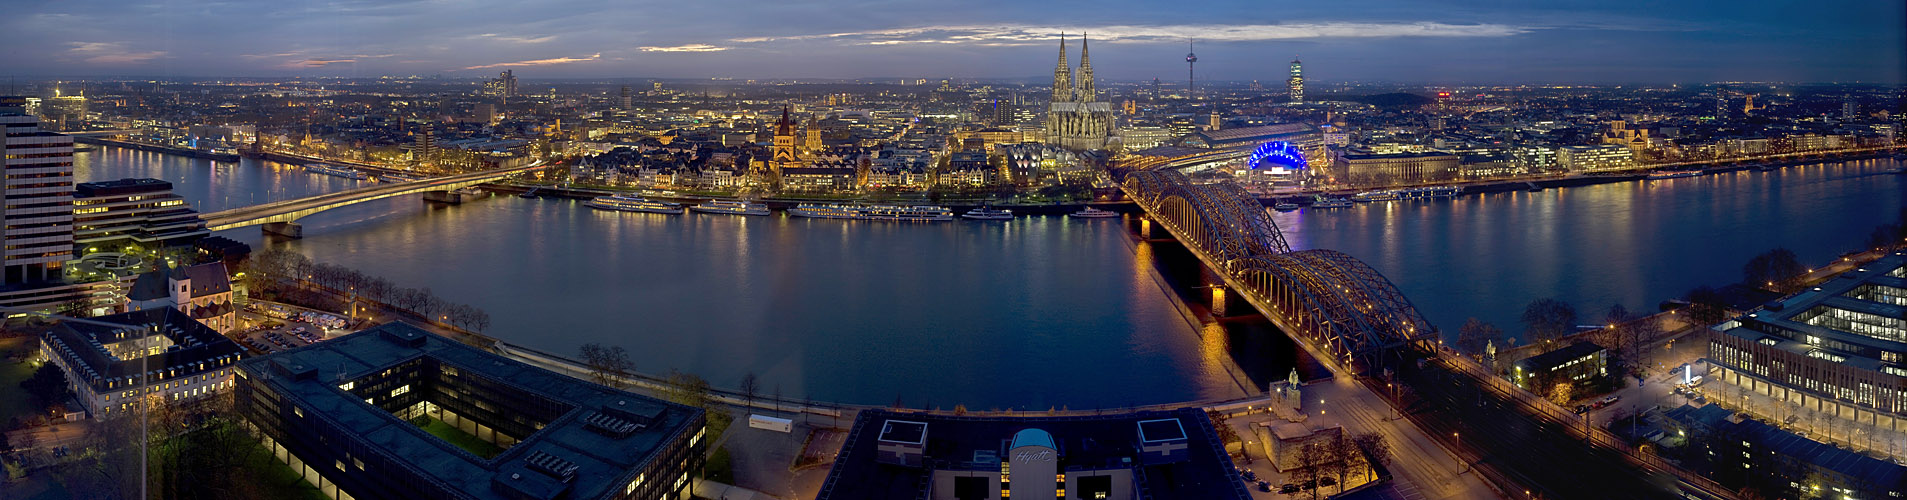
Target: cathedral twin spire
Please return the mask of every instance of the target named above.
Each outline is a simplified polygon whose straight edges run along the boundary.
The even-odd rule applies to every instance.
[[[1053,102],[1096,102],[1096,91],[1086,38],[1083,34],[1081,43],[1082,49],[1078,80],[1073,79],[1073,72],[1068,62],[1065,37],[1062,32],[1060,39],[1060,52],[1054,75],[1053,94]]]

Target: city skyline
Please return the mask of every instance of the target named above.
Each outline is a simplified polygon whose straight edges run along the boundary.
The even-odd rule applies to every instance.
[[[919,2],[858,7],[758,5],[726,3],[607,10],[566,3],[525,5],[470,1],[452,3],[348,1],[304,8],[206,3],[183,5],[136,1],[19,5],[0,25],[21,37],[0,56],[11,77],[368,77],[395,75],[481,76],[512,68],[544,78],[793,78],[816,79],[923,78],[1037,79],[1061,33],[1100,42],[1099,77],[1110,80],[1182,82],[1182,53],[1187,38],[1199,42],[1201,81],[1280,81],[1293,54],[1312,63],[1306,78],[1315,82],[1367,80],[1439,83],[1691,83],[1715,81],[1902,82],[1902,5],[1872,1],[1801,10],[1785,5],[1706,2],[1639,8],[1584,3],[1480,8],[1450,4],[1373,1],[1317,6],[1216,5],[1194,12],[1141,3],[1079,5],[983,3],[956,10]]]

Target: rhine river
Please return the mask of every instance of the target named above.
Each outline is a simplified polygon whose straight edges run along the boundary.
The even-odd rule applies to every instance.
[[[1195,279],[1172,249],[1135,242],[1119,221],[1034,217],[1001,222],[906,224],[792,218],[604,213],[571,201],[495,196],[458,206],[430,208],[414,197],[365,203],[305,218],[305,239],[269,243],[486,309],[494,320],[489,335],[566,356],[590,342],[624,346],[642,372],[689,371],[731,388],[748,372],[759,375],[764,393],[857,404],[984,408],[1113,407],[1238,396],[1301,365],[1291,345],[1263,327],[1201,325],[1181,300]],[[1575,305],[1585,323],[1597,321],[1612,303],[1643,312],[1694,287],[1739,281],[1743,264],[1755,254],[1783,245],[1815,265],[1862,244],[1873,227],[1889,221],[1907,198],[1907,177],[1880,173],[1895,162],[1883,159],[1796,166],[1779,170],[1462,197],[1451,200],[1365,204],[1346,209],[1276,214],[1293,248],[1332,248],[1359,257],[1390,278],[1449,337],[1470,316],[1517,333],[1522,306],[1538,297],[1556,297]],[[231,164],[109,147],[75,155],[79,181],[148,177],[165,179],[203,212],[347,189],[360,183],[254,159]],[[257,228],[242,228],[223,235],[265,247]]]

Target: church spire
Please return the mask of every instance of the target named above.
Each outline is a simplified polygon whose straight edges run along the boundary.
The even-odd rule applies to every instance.
[[[1097,99],[1093,72],[1091,68],[1086,36],[1082,33],[1082,53],[1078,79],[1075,83],[1075,93],[1077,102],[1093,102]]]
[[[1053,93],[1052,102],[1071,102],[1073,90],[1070,66],[1068,62],[1063,32],[1060,37],[1060,50],[1057,64],[1054,74]]]

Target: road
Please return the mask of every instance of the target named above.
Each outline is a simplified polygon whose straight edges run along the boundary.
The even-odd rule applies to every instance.
[[[1411,419],[1425,429],[1461,442],[1460,452],[1483,473],[1503,478],[1498,482],[1523,485],[1529,496],[1545,498],[1624,499],[1677,498],[1672,477],[1631,467],[1620,454],[1585,443],[1557,425],[1544,422],[1522,411],[1515,402],[1500,400],[1470,377],[1444,369],[1442,362],[1432,360],[1420,368],[1414,363],[1403,363],[1395,378],[1408,389],[1402,396]],[[1522,497],[1524,492],[1512,492],[1512,496]]]

